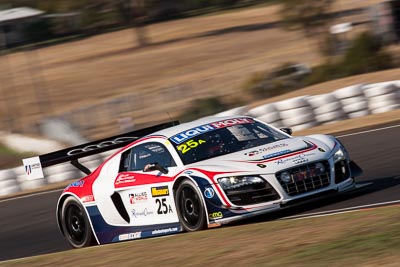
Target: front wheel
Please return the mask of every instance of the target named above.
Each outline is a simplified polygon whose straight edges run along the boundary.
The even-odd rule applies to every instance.
[[[184,180],[178,187],[176,191],[176,203],[178,215],[180,221],[184,229],[189,232],[194,231],[205,229],[206,225],[206,215],[202,197],[199,193],[195,185],[192,181],[188,180]]]
[[[74,247],[77,248],[85,247],[94,244],[94,237],[90,225],[89,221],[82,205],[74,197],[70,196],[67,197],[62,206],[61,213],[61,226],[65,236],[70,244]]]

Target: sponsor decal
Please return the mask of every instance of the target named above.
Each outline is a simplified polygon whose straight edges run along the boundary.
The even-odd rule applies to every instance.
[[[140,217],[144,217],[153,215],[155,213],[151,211],[146,208],[142,210],[132,209],[131,212],[132,216],[136,218]]]
[[[279,148],[288,147],[289,145],[285,143],[280,143],[282,144],[277,144],[275,145],[262,148],[245,153],[244,155],[251,157],[257,155],[261,154],[268,151]],[[285,150],[283,151],[289,151],[284,153],[292,152],[289,150]],[[277,153],[279,153],[278,151]]]
[[[152,231],[152,235],[166,234],[169,233],[174,232],[178,232],[178,228],[176,227],[173,228],[159,229]]]
[[[85,182],[84,180],[80,180],[75,182],[74,182],[68,185],[66,189],[69,189],[71,187],[83,187]]]
[[[265,155],[262,156],[263,159],[268,159],[283,155],[291,152],[292,151],[287,149],[285,150],[284,150],[277,152]]]
[[[89,202],[93,202],[94,200],[94,196],[92,195],[88,195],[81,198],[81,199],[83,203]]]
[[[148,200],[147,192],[142,192],[138,193],[134,193],[130,194],[129,195],[130,204],[135,204],[139,202],[140,202],[144,201],[143,202]]]
[[[190,151],[193,148],[195,148],[202,144],[206,143],[206,141],[204,140],[198,139],[200,140],[195,141],[192,139],[185,143],[178,146],[177,147],[178,150],[183,154]]]
[[[33,165],[28,165],[26,166],[25,167],[25,171],[27,175],[30,175],[32,171],[32,167],[31,166]]]
[[[162,198],[160,201],[160,199],[156,199],[155,201],[158,206],[157,213],[158,214],[164,214],[173,213],[173,211],[170,205],[166,203],[166,198]]]
[[[32,173],[32,170],[41,168],[41,167],[40,163],[35,163],[35,164],[24,166],[26,167],[26,171],[28,175]]]
[[[23,162],[25,172],[29,180],[30,179],[37,179],[44,178],[44,177],[40,161],[39,157],[33,157],[25,159],[22,160]]]
[[[170,138],[174,143],[179,144],[180,144],[187,140],[204,133],[215,130],[216,129],[223,128],[235,125],[251,123],[255,123],[253,122],[255,121],[249,118],[234,118],[236,119],[231,119],[220,121],[215,122],[208,124],[196,127],[180,133]]]
[[[257,164],[258,167],[262,168],[266,168],[267,166],[263,164]]]
[[[215,194],[214,190],[212,189],[214,188],[207,187],[204,192],[204,196],[209,199],[213,198]]]
[[[315,155],[315,153],[308,153],[304,154],[300,154],[293,157],[277,160],[276,163],[278,165],[282,164],[286,164],[287,162],[291,162],[294,164],[300,164],[305,163],[309,161],[308,157],[311,156]]]
[[[319,147],[318,150],[322,152],[326,152],[324,149]]]
[[[126,240],[137,239],[141,238],[141,236],[142,232],[133,232],[135,233],[131,233],[123,234],[119,235],[119,240],[122,241]]]
[[[67,152],[67,154],[68,156],[75,155],[85,152],[114,145],[123,142],[130,141],[134,141],[138,139],[135,137],[119,137],[113,140],[109,140],[96,144],[87,145],[87,146],[80,148],[73,149]]]
[[[115,185],[118,185],[128,183],[132,183],[136,181],[135,177],[131,174],[122,174],[118,176],[115,182]]]
[[[184,173],[189,175],[193,174],[193,171],[185,171]]]
[[[223,216],[222,212],[214,212],[209,214],[209,219],[216,220],[214,219],[219,219],[223,218]]]
[[[151,190],[152,197],[156,197],[169,196],[169,191],[168,186],[162,186],[158,187],[152,187]]]

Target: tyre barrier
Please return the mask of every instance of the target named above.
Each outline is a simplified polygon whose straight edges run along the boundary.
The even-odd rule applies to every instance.
[[[6,170],[0,170],[0,196],[5,195],[7,195],[15,193],[21,191],[21,189],[16,179],[16,175],[11,168]]]
[[[253,108],[248,111],[249,115],[253,117],[259,117],[264,115],[267,114],[273,113],[278,111],[275,105],[275,104],[271,103],[273,104],[266,104]]]
[[[317,115],[316,117],[316,121],[320,124],[326,124],[334,122],[341,120],[343,120],[346,116],[345,112],[342,110],[336,110],[334,111],[325,113]]]
[[[248,107],[246,106],[240,106],[242,107],[238,107],[228,110],[215,114],[214,116],[220,117],[227,116],[248,115]]]
[[[343,113],[344,118],[355,118],[364,114],[369,115],[368,103],[366,98],[364,94],[364,88],[365,84],[358,84],[355,85],[339,89],[332,93],[338,98],[342,105]]]
[[[372,87],[365,88],[364,92],[368,100],[368,107],[370,111],[374,114],[386,112],[400,108],[398,106],[400,103],[400,90],[399,83],[394,82],[390,83],[378,84]]]
[[[279,128],[284,126],[282,122],[280,114],[275,104],[265,104],[260,106],[259,106],[249,110],[248,112],[250,116],[254,117],[264,122],[272,125]]]
[[[362,95],[363,95],[363,86],[365,86],[365,84],[356,84],[358,85],[354,85],[338,89],[333,92],[333,94],[336,98],[341,99],[343,99],[355,97]]]
[[[319,124],[327,124],[335,122],[344,119],[345,115],[343,112],[343,106],[340,100],[335,95],[331,93],[332,94],[325,94],[309,97],[308,101],[313,108],[313,111],[315,115],[315,121]]]
[[[282,125],[285,127],[289,127],[297,131],[316,126],[317,125],[315,117],[314,109],[308,100],[311,96],[301,96],[277,102],[275,105],[280,112],[280,115],[282,119]]]
[[[330,124],[348,118],[354,118],[400,109],[400,80],[370,84],[359,84],[339,89],[330,93],[311,96],[301,96],[273,103],[265,104],[251,108],[244,106],[235,108],[216,114],[216,116],[249,115],[278,128],[285,127],[291,127],[295,132],[323,124]],[[63,164],[44,169],[45,179],[31,180],[27,179],[23,166],[5,170],[0,170],[0,196],[4,196],[25,190],[34,189],[47,184],[77,179],[84,176],[84,174],[69,164]],[[116,151],[111,151],[82,159],[81,162],[92,171],[98,167],[106,158]]]

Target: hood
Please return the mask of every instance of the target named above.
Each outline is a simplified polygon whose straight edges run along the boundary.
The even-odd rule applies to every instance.
[[[317,140],[312,140],[316,142],[307,141],[300,137],[295,138],[290,138],[264,145],[217,157],[192,164],[188,167],[193,168],[197,168],[213,172],[217,172],[221,173],[225,172],[243,174],[269,174],[274,173],[280,170],[303,164],[307,162],[316,161],[328,158],[330,149],[323,143]]]

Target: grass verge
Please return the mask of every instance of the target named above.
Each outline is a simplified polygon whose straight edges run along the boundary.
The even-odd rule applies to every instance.
[[[18,166],[20,166],[22,163],[21,159],[33,155],[30,153],[20,153],[13,150],[5,146],[1,143],[0,144],[0,170],[3,169]]]
[[[200,232],[180,234],[166,238],[147,239],[63,252],[5,262],[1,266],[51,266],[56,264],[60,266],[133,266],[138,264],[152,266],[307,266],[376,266],[380,265],[389,266],[395,266],[400,260],[400,217],[399,206],[393,206],[369,210],[365,210],[324,217],[277,221],[220,228]]]

